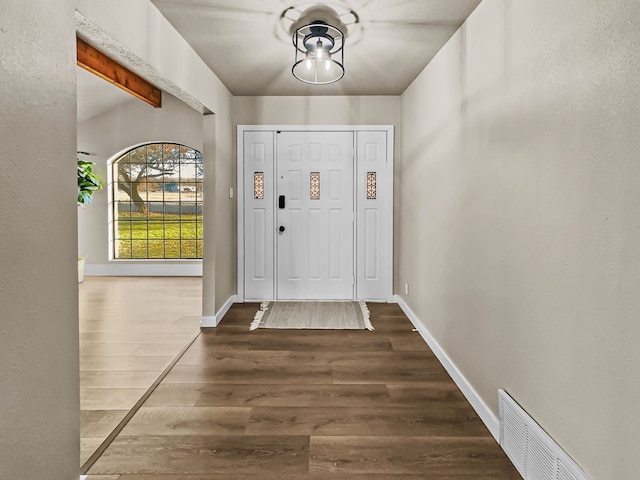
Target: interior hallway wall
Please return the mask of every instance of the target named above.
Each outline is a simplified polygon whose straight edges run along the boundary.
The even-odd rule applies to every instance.
[[[401,98],[397,96],[313,96],[247,97],[237,96],[233,100],[234,126],[241,125],[363,125],[371,124],[400,126],[401,118]]]
[[[28,2],[9,0],[1,2],[0,27],[0,190],[0,370],[0,479],[19,479],[77,480],[79,476],[79,404],[77,246],[77,182],[75,153],[76,139],[75,32],[72,1],[39,0]]]
[[[213,248],[215,252],[214,264],[210,265],[210,270],[215,268],[215,309],[207,310],[207,305],[203,305],[203,315],[213,315],[221,309],[229,299],[237,293],[237,261],[236,198],[230,198],[229,189],[233,187],[235,192],[236,164],[234,154],[234,136],[232,122],[232,97],[229,93],[228,98],[215,113],[215,117],[212,121],[205,119],[204,126],[215,124],[215,137],[208,140],[214,144],[215,152],[215,169],[214,202],[209,201],[207,185],[204,194],[205,207],[213,203],[215,207],[205,217],[205,233],[211,232],[210,226],[215,234]],[[207,258],[202,266],[207,270]],[[208,246],[205,239],[205,255]]]
[[[398,164],[401,182],[399,227],[395,233],[399,255],[399,283],[411,285],[406,301],[483,399],[497,415],[497,388],[505,388],[588,473],[593,480],[633,480],[640,476],[638,399],[640,395],[640,321],[640,163],[637,156],[640,149],[640,55],[640,3],[634,0],[591,1],[585,0],[515,2],[508,0],[485,0],[403,95],[403,149]]]

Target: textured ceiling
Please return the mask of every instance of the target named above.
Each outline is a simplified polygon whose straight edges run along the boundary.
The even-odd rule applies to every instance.
[[[480,2],[480,0],[334,0],[327,2],[310,2],[306,0],[151,0],[234,95],[400,95],[459,27]],[[309,86],[295,79],[291,73],[294,54],[294,48],[287,30],[291,22],[281,19],[281,13],[290,8],[286,18],[294,17],[307,8],[319,4],[330,6],[350,25],[345,44],[345,77],[335,84],[323,86]],[[360,22],[355,23],[351,11],[355,12]]]
[[[310,2],[306,0],[151,0],[235,96],[310,95],[399,95],[404,91],[482,0],[332,0],[328,2]],[[294,55],[294,49],[288,29],[294,18],[306,9],[319,4],[332,7],[348,27],[345,49],[345,77],[334,85],[310,86],[295,79],[291,72]],[[139,101],[105,81],[78,69],[78,120],[82,121],[128,101]],[[286,9],[288,14],[284,20],[280,17]],[[353,12],[360,20],[355,24]]]

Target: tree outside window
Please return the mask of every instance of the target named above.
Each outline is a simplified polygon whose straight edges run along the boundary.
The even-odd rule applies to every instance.
[[[203,173],[201,152],[183,145],[168,143],[155,143],[140,146],[127,152],[113,163],[114,255],[116,259],[202,259],[202,187]]]

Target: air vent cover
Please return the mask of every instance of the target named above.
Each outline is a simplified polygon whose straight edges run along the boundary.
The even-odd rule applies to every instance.
[[[525,480],[589,480],[589,478],[580,468],[544,430],[502,389],[499,389],[500,445]]]

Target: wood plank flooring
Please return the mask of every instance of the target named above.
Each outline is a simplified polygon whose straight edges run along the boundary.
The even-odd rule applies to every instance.
[[[375,331],[336,331],[248,330],[258,304],[234,304],[218,328],[204,330],[89,471],[88,480],[277,480],[372,480],[519,479],[519,476],[498,445],[396,304],[369,304]]]
[[[198,331],[201,314],[201,278],[107,277],[85,277],[84,282],[79,284],[81,439],[81,464],[85,463],[153,383],[164,369]]]

